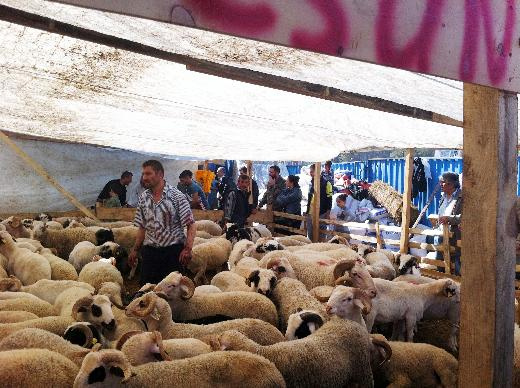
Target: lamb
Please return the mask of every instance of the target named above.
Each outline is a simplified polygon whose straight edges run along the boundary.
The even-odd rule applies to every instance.
[[[313,311],[307,310],[297,309],[296,313],[290,315],[288,320],[286,333],[285,334],[286,341],[290,341],[304,338],[310,335],[319,329],[324,323],[323,317]]]
[[[26,328],[13,333],[4,338],[0,343],[0,352],[18,349],[22,349],[26,348],[33,349],[46,349],[57,352],[66,357],[80,367],[84,357],[89,353],[89,350],[73,344],[57,335],[41,329],[35,328]]]
[[[11,216],[2,222],[5,227],[6,231],[14,238],[30,238],[31,234],[30,230],[25,227],[22,223],[20,218],[16,216]]]
[[[0,311],[0,322],[1,324],[22,322],[33,319],[37,319],[39,317],[38,316],[32,313],[24,311]]]
[[[214,236],[221,236],[223,233],[222,228],[216,223],[210,220],[197,220],[196,222],[195,220],[196,230],[199,231],[204,231],[208,233],[209,235]]]
[[[283,236],[279,237],[275,237],[275,240],[287,247],[288,246],[300,246],[312,243],[312,241],[305,236],[300,235],[296,234],[297,235]]]
[[[457,381],[458,361],[449,353],[441,349],[428,344],[418,343],[388,342],[382,335],[372,334],[371,362],[375,383],[388,385],[390,387],[423,387],[427,388],[444,387],[457,387]],[[384,354],[389,352],[391,348],[391,357],[384,363]]]
[[[277,326],[278,318],[275,307],[269,299],[262,295],[256,293],[234,292],[217,293],[198,295],[194,295],[195,286],[189,277],[182,276],[179,272],[172,272],[154,288],[154,292],[165,297],[170,305],[173,313],[173,319],[186,322],[198,320],[209,317],[222,316],[230,318],[254,318],[261,319]]]
[[[259,293],[263,295],[269,296],[274,288],[277,278],[276,274],[270,269],[260,268],[258,260],[250,257],[243,257],[231,271],[238,274],[245,279],[245,283],[251,288],[250,291]]]
[[[9,279],[0,279],[0,291],[19,291],[31,294],[51,304],[55,303],[57,297],[64,291],[72,287],[77,287],[84,288],[91,292],[95,291],[93,287],[86,283],[65,280],[61,281],[43,279],[29,286],[23,286],[21,282],[15,277],[11,276]]]
[[[76,270],[73,265],[57,256],[53,253],[51,249],[43,248],[39,253],[48,261],[51,268],[51,280],[69,280],[74,281],[78,279],[78,274]]]
[[[193,338],[163,340],[159,331],[147,332],[133,331],[135,332],[129,332],[122,336],[116,345],[116,349],[121,350],[133,366],[141,365],[146,363],[160,361],[170,361],[174,359],[181,359],[190,358],[201,354],[210,353],[212,350],[210,346],[204,342]]]
[[[254,245],[250,247],[244,252],[243,257],[252,257],[258,260],[265,256],[265,254],[272,251],[283,250],[286,248],[280,243],[278,241],[268,237],[263,237],[258,239]]]
[[[60,230],[64,229],[63,225],[61,223],[54,221],[49,221],[45,222],[45,224],[48,229],[55,230]]]
[[[117,268],[110,264],[99,261],[93,261],[84,266],[80,273],[79,272],[78,281],[90,284],[98,291],[102,284],[106,282],[113,282],[118,284],[123,288],[123,279],[120,273]]]
[[[225,238],[233,244],[240,240],[245,239],[249,240],[255,243],[259,238],[263,237],[267,237],[271,238],[272,234],[265,225],[260,224],[256,226],[250,227],[239,228],[239,225],[234,224],[228,228],[227,227]]]
[[[237,262],[241,260],[244,256],[244,252],[254,245],[254,243],[249,240],[245,239],[244,239],[235,243],[229,256],[228,263],[228,265],[229,269],[233,269]]]
[[[328,300],[326,306],[327,313],[336,315],[340,318],[356,322],[366,329],[366,325],[362,315],[367,315],[370,311],[372,307],[372,302],[369,296],[359,288],[348,287],[339,285],[335,287]]]
[[[0,232],[0,253],[8,259],[8,272],[14,275],[21,280],[24,285],[30,285],[41,279],[51,279],[51,269],[49,264],[45,258],[40,255],[23,248],[18,248],[14,242],[10,234],[6,232]]]
[[[78,366],[61,354],[45,349],[20,349],[0,352],[0,380],[5,388],[12,387],[38,387],[69,388],[73,383],[78,371]]]
[[[196,284],[207,284],[207,280],[205,274],[207,270],[218,270],[227,261],[231,251],[231,244],[228,240],[221,238],[209,240],[205,243],[193,247],[192,252],[192,258],[186,267],[195,275],[194,280]]]
[[[288,323],[289,317],[300,309],[312,311],[321,316],[323,320],[326,320],[327,315],[324,307],[322,304],[309,294],[304,284],[295,279],[283,278],[277,284],[273,292],[272,299],[277,307],[278,314],[280,321],[280,327],[282,331],[286,330]]]
[[[234,272],[230,271],[223,271],[218,273],[213,277],[211,281],[211,285],[218,287],[221,291],[226,292],[234,291],[251,292],[251,286],[246,284],[247,279]],[[197,290],[200,286],[195,289]]]
[[[447,298],[456,294],[456,287],[453,281],[449,279],[438,280],[431,283],[416,285],[412,285],[405,282],[394,282],[377,278],[372,279],[365,267],[358,265],[356,269],[356,276],[352,277],[352,282],[355,287],[360,288],[368,293],[372,297],[372,309],[367,316],[365,321],[368,332],[371,332],[374,322],[383,323],[395,322],[401,320],[405,320],[406,330],[406,341],[412,342],[416,324],[422,317],[425,310],[434,303],[438,303],[438,297],[443,296]],[[396,338],[398,333],[395,325],[394,328],[393,338]]]
[[[93,257],[97,255],[106,258],[115,257],[118,264],[117,266],[120,272],[124,273],[124,262],[127,258],[127,252],[117,244],[113,242],[107,242],[99,246],[97,246],[88,241],[84,241],[77,244],[73,249],[69,256],[68,262],[69,261],[79,273],[85,265],[91,262]]]
[[[305,338],[292,341],[283,342],[268,346],[261,346],[253,342],[237,331],[230,331],[221,334],[212,341],[212,348],[222,350],[243,350],[263,356],[273,362],[282,374],[288,386],[293,387],[350,387],[354,386],[367,387],[372,386],[372,373],[367,366],[370,362],[369,337],[365,330],[356,323],[338,319],[334,319],[325,323],[321,328]]]
[[[443,296],[438,296],[436,301],[432,304],[424,311],[423,318],[425,320],[434,320],[447,319],[450,323],[448,344],[446,348],[452,352],[456,352],[458,347],[458,343],[457,339],[460,315],[460,284],[453,282],[454,295],[450,298],[446,298]],[[402,275],[395,279],[394,282],[402,281],[406,281],[413,284],[423,284],[436,282],[435,280],[427,277],[412,275]]]
[[[214,352],[200,355],[189,359],[151,363],[132,367],[122,352],[115,350],[103,350],[98,352],[93,352],[86,356],[74,383],[73,388],[91,387],[93,384],[100,383],[104,386],[118,386],[122,384],[130,388],[135,387],[158,387],[158,388],[175,386],[186,387],[241,387],[284,388],[285,384],[283,377],[273,364],[262,357],[245,352]]]
[[[33,296],[31,299],[27,298],[21,298],[4,300],[0,300],[0,311],[24,311],[32,313],[40,317],[46,317],[55,315],[55,311],[54,306],[40,299]]]
[[[420,262],[418,258],[414,256],[407,254],[397,254],[395,262],[396,271],[400,276],[407,275],[411,275],[420,276]]]
[[[231,320],[207,325],[179,324],[172,321],[172,312],[168,302],[160,298],[154,292],[148,292],[132,301],[126,308],[126,315],[130,317],[134,317],[144,321],[149,331],[158,330],[164,339],[179,338],[193,338],[202,339],[210,335],[233,329],[238,330],[256,342],[264,345],[276,343],[284,340],[283,336],[273,325],[261,320],[248,318]]]

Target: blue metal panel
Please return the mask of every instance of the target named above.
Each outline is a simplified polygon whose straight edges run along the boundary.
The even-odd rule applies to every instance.
[[[288,165],[286,166],[288,171],[289,175],[296,175],[300,173],[301,166],[299,165]]]

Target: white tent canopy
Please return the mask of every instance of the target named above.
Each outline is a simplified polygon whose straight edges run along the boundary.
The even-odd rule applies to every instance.
[[[303,160],[310,161],[330,159],[345,150],[397,148],[460,148],[462,144],[462,128],[455,127],[337,103],[188,71],[182,65],[0,21],[0,49],[9,55],[0,56],[0,81],[3,93],[0,102],[0,129],[16,133],[76,143],[113,147],[137,152],[158,154],[190,159]],[[166,50],[212,61],[338,88],[428,110],[459,120],[462,116],[462,92],[460,83],[383,67],[289,49],[166,24],[51,3],[35,1],[0,0],[0,3],[76,25]]]

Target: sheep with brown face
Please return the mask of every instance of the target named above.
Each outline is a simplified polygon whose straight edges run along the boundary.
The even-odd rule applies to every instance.
[[[130,388],[137,387],[147,387],[168,388],[173,386],[184,387],[199,387],[203,388],[220,387],[281,388],[285,387],[284,379],[275,366],[265,358],[245,352],[213,352],[186,359],[180,360],[149,363],[135,367],[130,364],[124,354],[117,350],[103,350],[96,352],[92,352],[86,356],[74,383],[73,388],[85,388],[93,386],[101,386],[110,387],[123,385]]]
[[[211,341],[213,349],[220,350],[243,350],[263,356],[273,362],[282,374],[288,386],[295,387],[368,387],[372,386],[372,373],[368,367],[370,360],[369,338],[366,330],[356,323],[335,318],[327,322],[320,328],[305,338],[287,341],[268,346],[262,346],[249,339],[237,331],[228,331],[217,336]]]
[[[131,364],[135,366],[151,362],[164,361],[168,361],[189,358],[202,354],[211,352],[212,350],[210,346],[204,342],[193,338],[162,340],[161,334],[157,331],[151,332],[133,331],[125,334],[117,341],[116,349],[121,350],[126,356]]]
[[[0,234],[0,253],[8,259],[8,272],[18,278],[25,285],[29,285],[34,283],[41,279],[51,279],[51,269],[47,260],[42,256],[27,249],[17,247],[12,237],[8,232],[2,231]]]
[[[127,316],[141,319],[145,324],[149,331],[158,330],[164,339],[179,338],[193,338],[202,339],[207,336],[228,330],[237,329],[256,342],[263,344],[270,344],[283,341],[284,337],[274,326],[262,320],[249,318],[237,319],[206,325],[200,325],[176,323],[172,322],[172,311],[167,301],[159,297],[154,292],[149,292],[135,299],[127,306],[126,311]]]
[[[31,238],[31,231],[23,225],[22,220],[16,216],[12,216],[1,222],[5,226],[5,230],[14,238]]]
[[[335,287],[326,304],[326,310],[328,314],[332,314],[344,319],[356,322],[366,329],[365,321],[364,321],[363,316],[368,314],[372,307],[372,302],[370,297],[363,291],[361,289],[343,286],[340,285]]]
[[[191,279],[177,272],[172,272],[154,288],[155,292],[164,296],[170,305],[173,315],[173,320],[188,322],[220,316],[233,319],[240,318],[254,318],[261,319],[274,325],[277,324],[278,318],[274,304],[266,297],[257,293],[245,292],[236,291],[236,292],[215,293],[194,295],[195,287]]]

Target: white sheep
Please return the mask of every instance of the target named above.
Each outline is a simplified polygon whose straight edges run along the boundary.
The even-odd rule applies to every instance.
[[[51,279],[56,280],[77,280],[78,274],[74,266],[67,261],[62,259],[54,254],[52,250],[47,248],[43,248],[39,253],[48,261],[51,268]]]
[[[8,260],[8,273],[15,275],[25,285],[30,285],[41,279],[51,279],[51,268],[47,260],[42,256],[27,249],[17,247],[10,234],[4,231],[5,232],[0,232],[0,253],[4,255]]]
[[[4,324],[7,323],[14,323],[21,322],[34,319],[36,319],[39,317],[37,315],[26,311],[0,311],[0,323]]]
[[[246,239],[242,239],[234,244],[230,254],[229,253],[228,265],[229,269],[233,269],[237,262],[241,260],[244,256],[244,252],[254,245],[255,244],[251,241]]]
[[[328,314],[333,314],[343,319],[353,321],[359,324],[366,329],[366,325],[363,316],[371,312],[372,302],[369,296],[365,292],[358,288],[347,287],[339,285],[334,288],[326,304],[326,310]]]
[[[285,248],[281,243],[274,239],[267,237],[262,237],[257,240],[254,245],[249,247],[243,254],[244,257],[252,257],[258,260],[262,258],[268,253],[274,251],[280,250],[284,250]]]
[[[122,257],[126,254],[119,245],[114,242],[106,242],[98,247],[89,241],[84,241],[77,244],[73,249],[69,256],[68,262],[69,261],[79,273],[85,265],[91,262],[93,257],[97,255],[105,258],[116,257]]]
[[[273,344],[284,340],[283,335],[272,325],[262,320],[247,318],[230,320],[206,325],[202,325],[175,323],[172,320],[172,312],[168,302],[158,297],[154,292],[149,292],[135,299],[127,306],[126,311],[127,316],[140,319],[144,322],[149,331],[160,331],[163,339],[180,338],[192,338],[203,339],[210,335],[217,334],[227,330],[237,329],[238,330],[259,344]]]
[[[196,230],[199,231],[204,231],[208,233],[209,235],[214,236],[221,236],[223,233],[222,229],[218,224],[213,221],[209,220],[197,220],[196,222],[195,220]]]
[[[285,236],[275,237],[275,240],[279,242],[283,245],[287,247],[290,246],[299,246],[303,245],[310,244],[313,242],[305,236],[296,234],[296,235]]]
[[[271,238],[272,234],[266,226],[261,224],[255,226],[249,227],[245,227],[241,228],[236,224],[232,224],[226,231],[225,238],[234,244],[240,240],[245,239],[255,242],[262,237],[267,237]]]
[[[0,300],[0,311],[24,311],[32,313],[40,317],[44,317],[56,315],[55,311],[55,307],[51,304],[40,299],[31,294],[29,294],[33,296],[26,298],[20,298]]]
[[[211,285],[219,288],[223,292],[236,291],[251,292],[251,287],[246,284],[246,279],[240,275],[234,272],[230,271],[223,271],[218,273],[213,277],[211,281]],[[196,287],[198,288],[202,286]]]
[[[278,321],[276,308],[272,302],[264,296],[256,293],[244,292],[231,292],[194,295],[195,286],[189,277],[183,276],[178,272],[172,272],[154,288],[154,292],[160,295],[164,295],[170,304],[174,320],[187,321],[193,321],[216,316],[223,316],[231,318],[254,318],[261,319],[276,326]]]
[[[378,251],[371,251],[370,247],[363,244],[358,244],[358,252],[365,260],[367,264],[367,269],[372,277],[376,278],[380,278],[388,280],[393,280],[396,276],[396,271],[392,263],[384,252]]]
[[[219,270],[228,260],[231,250],[231,243],[227,240],[223,238],[218,238],[216,239],[208,240],[208,242],[193,247],[192,252],[192,258],[186,267],[195,275],[194,280],[196,284],[207,284],[206,273],[207,270]]]
[[[273,364],[264,358],[247,352],[213,352],[182,360],[149,363],[135,367],[131,366],[123,353],[117,350],[103,350],[98,352],[93,352],[87,355],[74,382],[73,388],[86,388],[96,384],[108,387],[123,385],[130,388],[137,387],[150,387],[165,388],[173,386],[186,387],[238,387],[247,386],[251,388],[285,388],[285,383],[283,377]]]
[[[94,287],[86,283],[76,281],[60,280],[61,281],[55,280],[42,279],[28,286],[23,286],[19,279],[12,276],[7,279],[0,279],[0,291],[18,291],[31,294],[51,304],[55,303],[57,297],[64,291],[72,287],[78,287],[86,289],[90,292],[94,292]]]
[[[150,332],[134,331],[128,332],[119,339],[116,348],[124,353],[133,366],[141,365],[146,363],[160,361],[170,361],[176,359],[181,359],[190,358],[201,354],[210,353],[212,350],[210,346],[204,342],[193,338],[163,340],[159,331]]]
[[[78,276],[78,281],[90,284],[96,289],[97,292],[103,283],[108,282],[113,282],[119,284],[123,288],[124,284],[123,279],[121,274],[117,268],[111,264],[98,261],[92,261],[83,267],[81,271]]]

